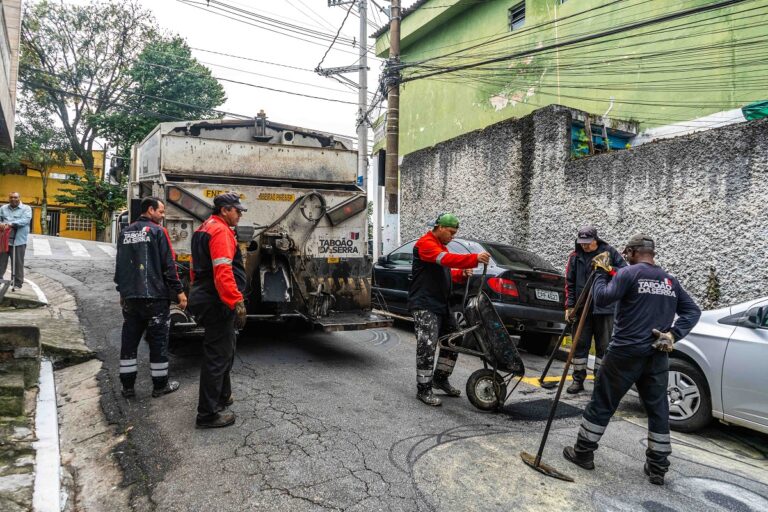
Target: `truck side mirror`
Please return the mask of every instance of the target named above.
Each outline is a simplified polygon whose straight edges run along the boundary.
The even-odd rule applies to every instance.
[[[380,256],[377,261],[378,264],[382,266],[384,266],[388,264],[388,260],[386,256]]]

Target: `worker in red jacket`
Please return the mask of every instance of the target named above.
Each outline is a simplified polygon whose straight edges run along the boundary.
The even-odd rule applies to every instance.
[[[429,406],[441,406],[441,400],[433,394],[432,387],[442,390],[449,396],[460,396],[460,391],[449,384],[448,379],[453,370],[458,355],[454,352],[440,353],[433,381],[434,358],[439,336],[455,330],[456,326],[449,310],[449,300],[452,282],[460,283],[471,274],[471,270],[480,263],[488,264],[490,257],[486,251],[476,254],[451,254],[446,245],[453,240],[459,227],[459,221],[455,215],[446,212],[436,219],[433,229],[420,238],[416,243],[413,250],[412,281],[409,289],[408,306],[414,318],[417,343],[417,398]]]
[[[233,402],[230,375],[234,359],[237,330],[244,327],[247,317],[243,294],[246,283],[246,273],[234,230],[245,210],[237,193],[228,193],[214,197],[214,212],[193,234],[191,245],[192,258],[191,275],[192,281],[188,306],[205,330],[203,346],[204,358],[201,369],[199,399],[196,423],[198,428],[224,427],[235,423],[235,414],[227,409]]]

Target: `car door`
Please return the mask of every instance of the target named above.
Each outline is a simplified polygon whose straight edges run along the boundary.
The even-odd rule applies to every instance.
[[[379,301],[383,301],[386,309],[394,313],[403,314],[408,312],[407,305],[408,290],[410,285],[413,254],[414,240],[394,250],[374,266],[374,292],[378,294]]]
[[[768,300],[752,305],[743,315],[728,342],[723,365],[722,387],[723,407],[726,421],[730,416],[768,427],[768,372],[765,367],[768,360]]]

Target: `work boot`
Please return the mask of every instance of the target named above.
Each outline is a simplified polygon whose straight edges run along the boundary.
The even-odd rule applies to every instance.
[[[644,472],[649,478],[650,483],[661,486],[664,485],[664,474],[652,472],[651,471],[647,463],[645,463],[644,468]]]
[[[436,397],[433,393],[431,389],[427,389],[429,390],[419,391],[416,397],[424,403],[431,406],[440,406],[441,402],[440,398]]]
[[[446,395],[453,397],[458,397],[461,395],[461,391],[450,384],[447,377],[445,378],[435,378],[432,384],[432,388],[437,389],[444,391]]]
[[[593,459],[593,454],[586,455],[580,454],[571,446],[564,447],[563,454],[564,458],[577,465],[585,469],[590,470],[594,470],[595,467]]]
[[[579,393],[584,390],[583,380],[573,380],[572,384],[565,390],[569,394],[575,394]]]
[[[168,381],[165,386],[165,387],[153,389],[152,393],[152,397],[159,397],[168,394],[172,393],[178,390],[180,386],[179,382],[175,381]]]
[[[122,387],[121,392],[121,393],[124,398],[133,398],[136,396],[135,389],[132,387],[128,388],[126,387]]]
[[[235,423],[236,416],[233,412],[226,410],[225,411],[221,411],[213,415],[206,417],[202,417],[198,416],[196,420],[196,428],[218,428],[230,426]]]

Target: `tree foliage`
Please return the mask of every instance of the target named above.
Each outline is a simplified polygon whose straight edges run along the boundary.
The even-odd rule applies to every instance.
[[[99,124],[103,134],[122,157],[128,157],[131,146],[139,142],[160,122],[211,118],[219,116],[213,109],[224,102],[226,98],[223,87],[211,74],[210,70],[192,57],[190,48],[182,38],[177,36],[157,39],[147,44],[129,71],[132,82],[125,102],[132,110],[115,111],[102,115]]]
[[[69,186],[67,191],[55,196],[60,203],[65,204],[78,205],[74,212],[79,215],[92,220],[96,227],[97,231],[104,231],[111,223],[111,213],[126,207],[126,196],[123,184],[115,185],[101,179],[102,178],[91,170],[87,169],[83,175],[71,174],[62,183]]]
[[[66,135],[62,129],[52,124],[50,118],[34,102],[30,102],[27,98],[21,98],[20,103],[19,122],[16,128],[15,144],[13,149],[0,151],[0,173],[25,174],[29,171],[37,172],[41,179],[41,226],[43,234],[48,234],[47,212],[48,196],[48,185],[50,172],[53,167],[65,165],[68,161],[75,160],[75,156],[72,152]]]
[[[61,125],[73,152],[83,163],[87,170],[93,170],[93,144],[99,135],[98,122],[105,114],[128,109],[123,103],[133,81],[130,71],[132,63],[136,60],[146,44],[156,34],[154,18],[140,7],[137,0],[129,0],[122,2],[94,2],[82,5],[43,1],[25,4],[21,30],[21,50],[19,76],[22,90],[44,111],[54,117]]]

